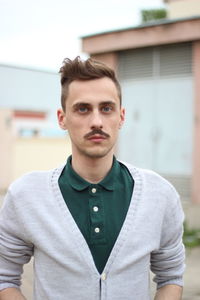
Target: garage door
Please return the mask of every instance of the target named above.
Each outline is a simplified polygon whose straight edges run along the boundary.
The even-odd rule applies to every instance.
[[[174,184],[184,200],[189,199],[190,195],[190,187],[192,168],[192,149],[193,141],[192,136],[193,128],[193,89],[192,66],[192,47],[190,43],[184,44],[173,45],[151,48],[139,49],[126,51],[119,54],[119,76],[122,87],[123,99],[123,104],[126,109],[126,121],[123,129],[121,129],[118,147],[118,157],[123,160],[130,162],[139,167],[152,169],[164,176]]]

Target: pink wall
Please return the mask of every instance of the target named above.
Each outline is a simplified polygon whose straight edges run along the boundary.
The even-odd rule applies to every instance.
[[[94,55],[102,53],[113,52],[121,50],[151,46],[158,45],[191,41],[200,40],[200,18],[196,19],[181,21],[173,22],[160,25],[144,27],[136,27],[136,28],[113,32],[90,36],[82,39],[82,48],[83,52],[89,53],[90,55]]]
[[[104,63],[110,67],[114,70],[116,71],[117,67],[118,59],[118,57],[116,53],[105,53],[103,54],[96,54],[95,56],[95,54],[91,56],[92,58],[100,61]]]

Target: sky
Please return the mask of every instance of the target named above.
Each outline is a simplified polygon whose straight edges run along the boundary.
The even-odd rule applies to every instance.
[[[87,35],[112,30],[136,26],[140,24],[140,11],[144,9],[159,8],[164,7],[163,0],[0,0],[0,64],[4,64],[29,67],[44,70],[48,70],[57,71],[60,67],[64,58],[68,57],[72,59],[78,55],[82,57],[87,57],[87,54],[81,52],[81,37]]]

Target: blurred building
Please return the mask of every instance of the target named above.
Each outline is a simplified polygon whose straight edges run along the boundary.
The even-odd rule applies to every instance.
[[[42,111],[46,113],[46,118],[51,125],[58,129],[56,122],[56,111],[60,104],[60,81],[58,72],[47,71],[43,70],[33,69],[26,67],[16,66],[10,65],[0,64],[0,80],[1,84],[0,89],[0,108],[15,110],[31,111]]]
[[[0,192],[6,190],[12,181],[25,173],[36,170],[47,170],[58,166],[64,163],[69,155],[71,154],[71,146],[69,136],[67,135],[61,137],[57,136],[42,136],[41,133],[46,121],[44,112],[24,111],[14,111],[6,109],[0,109]]]
[[[0,92],[0,190],[6,190],[11,182],[23,174],[30,171],[37,170],[46,170],[57,166],[66,161],[67,157],[71,152],[69,137],[57,126],[56,113],[57,108],[60,107],[60,91],[59,76],[57,73],[31,69],[20,67],[4,65],[0,65],[0,79],[1,83]]]
[[[106,63],[116,70],[122,86],[123,98],[123,104],[126,108],[126,121],[121,133],[118,145],[118,158],[128,161],[140,167],[153,169],[165,177],[173,183],[185,201],[192,199],[193,203],[200,203],[200,71],[200,20],[199,1],[191,0],[168,1],[169,19],[142,24],[136,27],[101,33],[82,37],[82,49],[92,57]],[[185,13],[190,11],[189,16]]]
[[[47,127],[48,127],[47,117],[47,113],[42,111],[37,111],[29,110],[31,111],[23,110],[14,110],[12,115],[13,119],[12,121],[13,123],[13,133],[18,136],[37,136],[41,135],[41,132]]]
[[[192,16],[196,16],[200,15],[200,1],[198,0],[165,0],[163,1],[167,4],[168,16],[169,19],[182,18],[186,18]]]

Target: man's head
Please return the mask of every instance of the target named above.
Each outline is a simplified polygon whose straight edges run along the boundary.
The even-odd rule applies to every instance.
[[[61,96],[61,103],[63,111],[65,111],[65,107],[68,94],[69,90],[69,86],[72,81],[79,80],[83,81],[103,78],[106,77],[111,79],[115,85],[117,90],[120,102],[120,107],[121,105],[121,88],[114,71],[106,65],[100,62],[94,60],[90,58],[86,60],[81,60],[79,56],[72,60],[71,60],[67,58],[64,60],[63,65],[60,69],[61,77],[61,85],[62,89]]]
[[[66,59],[61,69],[62,99],[62,109],[58,109],[58,121],[61,128],[68,131],[72,144],[72,151],[73,157],[79,157],[81,156],[93,158],[100,158],[108,155],[112,156],[114,150],[113,149],[117,139],[119,129],[120,129],[124,121],[124,110],[121,106],[121,94],[120,87],[113,70],[101,63],[93,61],[90,59],[82,62],[78,56],[74,61]]]

